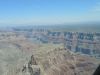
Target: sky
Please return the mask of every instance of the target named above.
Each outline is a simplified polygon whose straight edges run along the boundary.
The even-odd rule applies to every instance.
[[[70,23],[87,22],[99,22],[100,20],[100,0],[0,0],[0,24],[9,24],[7,25],[14,24],[34,24],[32,25],[39,24],[63,24]]]

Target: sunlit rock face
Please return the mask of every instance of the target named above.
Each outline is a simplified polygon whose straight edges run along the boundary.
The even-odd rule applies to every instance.
[[[93,75],[91,74],[95,71],[96,67],[94,67],[98,64],[95,64],[95,62],[91,60],[95,60],[88,57],[77,55],[72,53],[68,51],[60,50],[62,51],[56,50],[58,51],[54,51],[48,54],[46,58],[46,60],[41,62],[43,66],[44,72],[45,73],[47,74],[45,75]]]
[[[100,45],[99,47],[100,43],[100,40],[96,38],[95,40],[95,36],[96,37],[100,38],[100,32],[99,34],[98,32],[99,35],[96,34],[98,33],[82,33],[83,32],[77,34],[77,39],[73,38],[74,39],[69,39],[70,41],[67,40],[66,42],[66,46],[65,47],[72,51],[82,54],[84,54],[92,56],[98,58],[100,58]],[[74,33],[73,37],[75,35]],[[98,41],[97,42],[97,40],[98,40]],[[71,44],[70,45],[70,43],[71,43]]]
[[[81,53],[79,54],[84,54],[96,57],[96,58],[100,58],[100,33],[98,32],[99,33],[93,32],[67,32],[53,31],[48,31],[48,33],[44,36],[40,35],[43,36],[39,39],[42,39],[39,41],[43,42],[44,39],[45,41],[44,37],[45,39],[46,37],[46,43],[49,43],[47,42],[55,44],[63,43],[65,48],[70,50],[74,52]]]

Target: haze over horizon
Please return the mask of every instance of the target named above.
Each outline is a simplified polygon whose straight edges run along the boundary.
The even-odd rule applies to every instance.
[[[44,24],[44,25],[48,24],[46,25],[55,24],[62,24],[77,23],[98,22],[100,21],[100,1],[98,0],[0,0],[0,25],[9,25],[7,26],[12,25],[25,25],[23,24],[30,25],[40,25]]]

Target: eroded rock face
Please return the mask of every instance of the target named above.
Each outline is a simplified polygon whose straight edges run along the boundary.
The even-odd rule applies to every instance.
[[[49,52],[42,52],[44,53],[40,55],[42,56],[37,55],[39,54],[33,55],[26,61],[28,62],[24,64],[23,62],[21,65],[21,62],[18,68],[9,70],[12,71],[14,70],[14,72],[10,74],[10,73],[7,75],[92,75],[96,68],[97,64],[96,64],[94,59],[90,57],[86,56],[81,56],[83,55],[76,54],[67,50],[58,48],[59,49],[49,50],[47,51]]]
[[[34,72],[30,75],[40,75],[40,67],[37,65],[32,65],[31,67],[33,71]]]
[[[59,50],[55,49],[57,50],[52,51],[48,53],[47,53],[46,57],[42,57],[42,61],[40,61],[40,63],[42,66],[43,71],[44,75],[92,75],[96,68],[97,64],[95,64],[94,60],[95,62],[95,60],[89,57],[85,56],[78,55],[70,52],[66,50],[60,49],[62,50],[58,49]]]
[[[24,67],[23,65],[22,72],[23,73],[27,73],[27,71],[29,75],[40,75],[40,68],[38,64],[37,64],[35,59],[33,55],[32,54],[31,59]],[[27,66],[26,67],[26,65],[27,65]]]

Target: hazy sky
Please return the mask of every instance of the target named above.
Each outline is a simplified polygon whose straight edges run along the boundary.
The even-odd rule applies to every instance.
[[[83,22],[100,21],[100,0],[0,0],[0,24],[57,24],[66,23]]]

